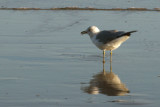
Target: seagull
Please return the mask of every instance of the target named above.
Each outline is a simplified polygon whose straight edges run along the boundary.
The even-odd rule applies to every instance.
[[[111,30],[105,30],[101,31],[95,26],[91,26],[89,27],[84,31],[81,32],[82,36],[84,34],[88,34],[90,38],[93,43],[94,44],[101,50],[103,50],[103,62],[105,62],[104,58],[105,56],[105,51],[108,50],[110,51],[110,58],[112,55],[112,50],[113,50],[117,49],[120,45],[130,37],[131,33],[137,32],[136,30],[127,32],[123,31]]]

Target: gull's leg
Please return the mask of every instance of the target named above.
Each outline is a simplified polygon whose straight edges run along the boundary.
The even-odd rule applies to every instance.
[[[110,50],[110,55],[112,58],[112,50]]]
[[[105,70],[104,65],[105,67],[105,62],[103,60],[103,72],[105,75]]]
[[[112,72],[112,49],[110,52],[110,72]]]
[[[105,67],[104,69],[105,61],[105,50],[103,50],[103,72],[105,75]]]
[[[103,63],[105,63],[105,50],[103,50]]]
[[[110,62],[112,62],[112,50],[110,50]]]

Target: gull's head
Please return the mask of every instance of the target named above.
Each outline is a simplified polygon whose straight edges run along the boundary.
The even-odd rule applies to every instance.
[[[91,26],[89,27],[84,31],[81,32],[81,34],[87,34],[91,37],[95,35],[101,31],[95,26]]]

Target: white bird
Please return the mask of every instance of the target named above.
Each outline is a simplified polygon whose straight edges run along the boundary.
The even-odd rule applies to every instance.
[[[101,31],[95,26],[91,26],[89,27],[84,31],[81,32],[81,34],[87,34],[89,35],[91,40],[99,49],[103,50],[103,60],[105,56],[105,51],[108,50],[110,51],[110,55],[112,56],[112,50],[113,50],[117,49],[120,45],[130,37],[131,33],[136,32],[138,32],[134,30],[134,31],[125,32],[125,31],[109,30],[105,30]],[[103,61],[105,62],[104,59]]]

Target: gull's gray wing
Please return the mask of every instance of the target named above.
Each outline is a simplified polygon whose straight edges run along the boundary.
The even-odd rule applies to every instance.
[[[104,31],[99,32],[96,37],[97,40],[98,38],[99,42],[105,43],[104,44],[109,42],[113,40],[122,36],[125,36],[123,34],[127,33],[123,31],[110,30],[108,31],[104,30]]]

